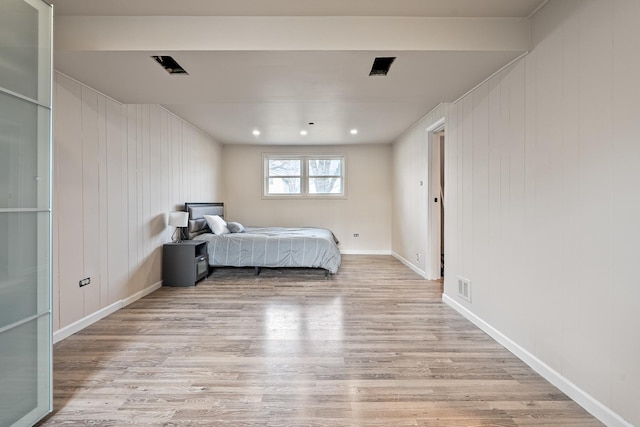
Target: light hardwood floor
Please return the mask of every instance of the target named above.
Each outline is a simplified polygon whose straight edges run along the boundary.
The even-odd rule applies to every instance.
[[[251,269],[219,269],[195,288],[163,288],[66,339],[54,346],[54,413],[39,425],[93,425],[315,426],[589,426],[602,425],[569,398],[441,301],[442,283],[426,281],[390,256],[345,256],[338,275],[328,278],[319,270],[265,270],[256,278]]]

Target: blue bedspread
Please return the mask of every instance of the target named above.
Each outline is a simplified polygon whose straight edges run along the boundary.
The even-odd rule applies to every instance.
[[[301,267],[322,268],[336,274],[341,263],[341,255],[337,245],[338,241],[330,230],[319,228],[248,227],[246,227],[246,233],[236,233],[217,235],[208,233],[197,236],[193,240],[204,240],[208,242],[209,264],[213,266],[258,267]]]

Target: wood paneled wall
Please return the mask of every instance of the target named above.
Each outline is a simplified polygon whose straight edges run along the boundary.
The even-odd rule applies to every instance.
[[[393,254],[421,274],[426,275],[426,264],[430,255],[428,248],[428,201],[430,180],[431,176],[429,169],[430,161],[428,155],[429,133],[428,129],[433,125],[445,117],[447,104],[441,104],[401,136],[393,145],[393,201],[392,205],[393,213],[392,244]],[[417,259],[416,254],[420,254],[420,260]]]
[[[640,283],[637,272],[640,210],[640,84],[640,52],[636,47],[640,36],[640,3],[627,0],[566,0],[549,2],[532,20],[533,49],[527,57],[506,69],[451,106],[446,117],[446,261],[445,296],[507,340],[560,383],[569,394],[610,425],[640,425],[640,409],[635,391],[640,384]],[[458,297],[458,275],[471,279],[471,304]]]
[[[53,283],[54,289],[54,332],[161,282],[161,245],[169,240],[174,229],[167,226],[167,212],[181,208],[185,201],[222,201],[221,166],[222,146],[194,127],[157,105],[123,105],[61,74],[56,74],[54,89],[54,257]],[[91,277],[91,284],[80,289],[79,280]]]

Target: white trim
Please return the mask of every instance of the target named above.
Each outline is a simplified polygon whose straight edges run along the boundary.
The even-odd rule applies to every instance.
[[[440,132],[444,132],[445,122],[444,116],[426,129],[427,174],[427,194],[425,210],[427,212],[426,221],[427,238],[425,250],[425,264],[426,278],[430,280],[438,280],[442,279],[441,270],[442,259],[441,248],[442,240],[444,237],[441,232],[442,221],[441,214],[442,194],[441,196],[441,169],[440,160],[442,154],[440,148]],[[439,202],[433,202],[431,201],[438,198]]]
[[[118,301],[81,319],[65,327],[58,330],[53,333],[53,342],[54,344],[74,334],[107,316],[117,311],[123,307],[122,301]]]
[[[340,253],[346,255],[392,255],[392,252],[388,250],[340,250]]]
[[[435,133],[443,129],[444,129],[445,121],[445,117],[443,114],[443,116],[431,125],[426,128],[426,131],[430,133]]]
[[[547,3],[551,0],[544,0],[541,4],[536,7],[527,17],[528,20],[531,20]]]
[[[91,314],[65,327],[58,330],[53,333],[53,342],[54,344],[76,333],[113,313],[147,295],[158,289],[162,286],[162,282],[160,281],[129,297],[118,301]]]
[[[577,386],[554,369],[506,336],[470,311],[465,307],[455,300],[444,293],[441,300],[454,309],[486,333],[492,338],[512,353],[548,381],[555,386],[599,420],[609,427],[634,427],[628,422],[612,410]]]
[[[397,259],[412,270],[427,280],[430,280],[427,276],[426,272],[416,266],[395,252],[392,252],[392,256]]]
[[[393,145],[411,131],[422,124],[423,120],[424,120],[431,115],[436,112],[440,108],[442,108],[446,111],[444,111],[441,119],[437,121],[444,120],[446,113],[447,104],[452,104],[449,102],[441,102],[407,129],[403,132],[398,137],[393,140],[391,144]],[[429,125],[427,129],[429,129],[433,126]]]
[[[162,286],[162,280],[152,285],[122,300],[123,308],[138,300],[161,288]]]
[[[466,92],[461,96],[451,103],[456,104],[460,102],[464,98],[469,95],[494,77],[517,62],[521,59],[528,55],[530,51],[526,51],[518,56],[496,71],[475,86]]]

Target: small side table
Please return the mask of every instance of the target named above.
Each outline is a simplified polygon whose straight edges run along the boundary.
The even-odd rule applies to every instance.
[[[195,286],[198,281],[208,276],[208,261],[207,242],[189,240],[178,243],[167,243],[163,245],[162,263],[163,279],[163,286],[176,286],[180,287]]]

